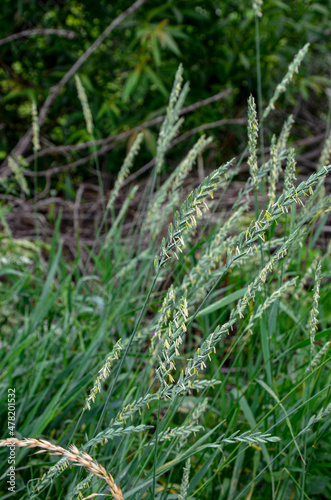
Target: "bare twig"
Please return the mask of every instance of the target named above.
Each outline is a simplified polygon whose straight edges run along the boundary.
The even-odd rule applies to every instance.
[[[137,171],[127,177],[123,184],[123,187],[127,185],[134,180],[154,166],[155,164],[156,159],[154,158],[151,160]]]
[[[118,16],[103,32],[94,42],[74,64],[56,85],[51,88],[49,94],[44,103],[40,111],[38,119],[38,124],[40,128],[46,120],[49,110],[63,87],[81,67],[92,54],[102,43],[112,31],[116,28],[131,14],[137,11],[147,0],[137,0],[132,5]],[[11,152],[9,156],[13,156],[16,157],[24,154],[30,145],[32,138],[32,126],[21,139]],[[7,166],[7,158],[2,165],[3,167]],[[3,171],[1,175],[5,175]]]
[[[51,146],[40,151],[25,158],[26,163],[31,163],[34,159],[42,157],[48,154],[57,154],[55,153],[66,155],[72,151],[86,149],[93,146],[104,146],[118,140],[124,140],[134,134],[139,132],[144,129],[162,123],[166,115],[160,115],[157,117],[147,121],[129,130],[107,138],[90,141],[74,145]],[[181,116],[194,111],[199,108],[220,100],[232,94],[232,89],[227,89],[205,99],[197,101],[191,105],[182,108],[179,114]]]
[[[226,119],[220,120],[202,125],[194,128],[183,134],[173,141],[171,145],[174,146],[179,143],[191,136],[202,131],[220,127],[223,125],[246,125],[247,123],[247,119],[245,118],[240,118],[236,119]]]
[[[199,108],[220,100],[231,95],[233,91],[230,87],[229,89],[224,90],[210,97],[203,100],[200,100],[193,104],[182,108],[178,115],[182,116],[184,114],[194,111]]]
[[[38,28],[32,29],[22,31],[18,33],[15,33],[5,38],[0,40],[0,46],[2,46],[18,39],[27,37],[35,35],[40,35],[44,36],[51,35],[55,35],[66,38],[71,39],[75,38],[76,34],[74,31],[67,30],[61,29],[51,29]]]
[[[46,170],[37,172],[30,170],[23,170],[22,173],[28,177],[43,177],[47,175],[52,175],[59,174],[85,164],[94,159],[96,155],[101,156],[116,147],[116,144],[111,143],[105,145],[94,153],[86,156],[66,165],[64,165]],[[194,134],[202,130],[214,128],[224,125],[231,124],[237,124],[239,125],[246,124],[246,119],[238,119],[220,120],[220,121],[202,125],[202,126],[195,128],[179,137],[171,143],[170,147],[172,147],[184,140],[189,136]],[[134,128],[130,131],[117,135],[117,141],[128,137],[132,135]],[[154,159],[148,163],[149,167],[143,167],[144,170],[140,169],[136,174],[140,175],[153,165],[154,165]],[[132,176],[129,176],[125,183],[126,184]]]

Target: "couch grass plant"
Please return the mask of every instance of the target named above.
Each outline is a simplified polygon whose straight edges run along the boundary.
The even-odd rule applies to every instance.
[[[1,498],[15,498],[6,488],[8,445],[16,446],[16,495],[23,499],[61,498],[69,500],[101,496],[118,499],[194,499],[331,498],[330,475],[330,395],[331,273],[330,246],[322,233],[331,204],[331,197],[324,189],[324,181],[331,169],[329,136],[315,172],[303,179],[289,143],[292,117],[287,120],[279,136],[272,135],[268,160],[256,150],[262,123],[258,123],[254,97],[248,98],[248,163],[250,175],[229,209],[222,206],[239,171],[244,157],[232,159],[211,172],[185,197],[182,188],[199,155],[208,147],[210,140],[202,136],[165,179],[163,173],[169,148],[183,121],[179,114],[188,90],[179,67],[157,144],[156,158],[139,211],[130,230],[123,223],[138,189],[133,188],[118,211],[115,203],[139,149],[142,135],[137,136],[125,160],[105,208],[113,222],[108,229],[105,214],[86,265],[81,255],[72,263],[63,254],[58,218],[51,244],[34,243],[27,246],[3,233],[5,253],[1,258],[0,305],[2,314],[0,376],[1,420],[6,423],[8,387],[16,390],[16,437],[8,437],[5,423],[1,438]],[[264,131],[272,132],[272,113],[279,95],[285,91],[309,47],[301,49],[262,115]],[[94,121],[79,77],[75,79],[88,129]],[[16,169],[17,182],[23,190],[22,171]],[[256,16],[260,16],[261,2],[255,2]],[[40,450],[37,454],[28,453],[33,446]]]

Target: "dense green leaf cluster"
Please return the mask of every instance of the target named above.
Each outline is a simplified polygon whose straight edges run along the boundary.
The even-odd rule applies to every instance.
[[[191,116],[186,124],[191,128],[207,122],[243,115],[248,94],[256,92],[255,12],[250,2],[222,2],[214,0],[183,0],[166,2],[156,0],[145,4],[110,35],[80,69],[80,78],[86,90],[95,125],[94,138],[105,138],[133,127],[163,112],[179,62],[183,62],[186,79],[190,81],[189,104],[228,88],[233,89],[232,96]],[[50,90],[111,22],[115,18],[131,4],[128,0],[105,1],[50,0],[41,2],[36,0],[15,2],[4,0],[1,7],[0,28],[3,38],[12,34],[37,28],[70,30],[75,36],[71,38],[54,35],[33,35],[12,41],[1,46],[0,88],[1,96],[0,118],[1,158],[5,157],[25,132],[31,115],[31,102],[36,102],[39,110]],[[323,0],[315,3],[302,0],[287,3],[273,0],[263,2],[260,24],[261,71],[263,75],[263,100],[267,102],[294,55],[307,41],[312,44],[307,66],[309,70],[301,79],[296,93],[289,92],[286,99],[298,99],[298,91],[305,100],[310,95],[321,96],[327,83],[327,67],[330,56],[329,1]],[[91,136],[84,127],[83,113],[76,93],[74,79],[71,79],[53,105],[46,123],[41,130],[44,145],[74,144],[90,140]],[[215,130],[215,136],[225,145],[233,141],[233,132],[237,144],[245,138],[239,127]],[[157,135],[154,127],[144,130],[146,152],[155,152]],[[124,150],[108,153],[107,170],[116,171],[120,155]],[[58,163],[69,163],[85,152],[65,158],[61,153],[50,157]],[[38,168],[42,169],[49,165],[50,156],[39,159]]]

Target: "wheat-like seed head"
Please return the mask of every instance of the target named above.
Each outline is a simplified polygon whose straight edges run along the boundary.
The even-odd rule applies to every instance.
[[[187,492],[189,484],[189,478],[191,466],[191,460],[192,459],[188,458],[185,463],[185,466],[183,470],[183,474],[181,486],[180,491],[180,493],[178,497],[178,500],[186,500],[187,496]]]
[[[37,108],[35,101],[32,101],[31,116],[32,114],[32,124],[33,136],[32,140],[33,144],[33,147],[35,154],[39,149],[40,151],[39,131],[38,115]]]
[[[274,93],[268,105],[263,114],[263,120],[267,117],[271,110],[273,110],[275,106],[274,105],[276,101],[281,94],[286,91],[287,84],[293,79],[294,74],[298,72],[300,65],[306,54],[309,48],[310,43],[307,43],[297,54],[294,58],[292,62],[289,66],[286,74],[280,84],[278,84]]]
[[[17,162],[11,155],[8,159],[8,163],[9,167],[13,173],[18,184],[24,193],[28,195],[30,194],[30,191],[26,180],[22,172],[22,170],[27,166],[24,160],[20,155],[17,159]]]
[[[269,190],[268,195],[270,203],[274,204],[276,200],[276,185],[278,180],[280,163],[278,157],[278,153],[277,149],[276,138],[274,134],[271,143],[270,152],[270,156],[271,164],[269,180]]]
[[[322,168],[323,166],[327,164],[328,161],[331,157],[331,131],[330,133],[325,141],[323,148],[318,165],[318,169]]]
[[[250,168],[250,173],[255,187],[258,183],[257,176],[258,169],[257,160],[257,143],[259,126],[258,125],[257,115],[255,102],[253,96],[251,95],[248,100],[248,146],[250,155],[248,160],[248,164]]]
[[[296,166],[295,155],[295,149],[291,148],[288,155],[286,168],[285,171],[284,188],[284,192],[294,187],[294,185],[293,181],[296,180],[295,173]]]
[[[42,449],[35,453],[46,453],[48,452],[53,455],[59,455],[64,457],[75,465],[83,467],[92,474],[105,480],[109,487],[111,494],[115,500],[123,500],[123,497],[121,489],[115,482],[111,474],[107,472],[105,468],[85,452],[80,452],[74,444],[70,446],[69,450],[53,444],[45,440],[40,439],[28,438],[20,440],[15,438],[8,438],[10,439],[0,440],[0,447],[13,445],[19,447],[26,447],[30,448],[37,447]]]
[[[160,173],[163,165],[165,154],[171,142],[176,135],[183,122],[183,118],[179,118],[179,113],[186,97],[189,89],[188,83],[186,83],[182,89],[183,77],[183,68],[181,63],[176,73],[172,90],[170,96],[165,119],[162,124],[157,142],[156,163],[156,167],[157,173]]]
[[[252,0],[252,5],[255,12],[258,17],[262,17],[262,10],[263,0]]]
[[[239,431],[236,431],[226,439],[223,434],[218,440],[219,444],[220,443],[234,444],[239,442],[251,444],[264,443],[270,442],[272,443],[277,442],[282,439],[277,436],[273,436],[268,433],[262,433],[259,431],[253,432],[249,431],[243,432],[245,433],[239,435]]]
[[[93,124],[92,115],[89,105],[86,93],[79,76],[75,74],[75,82],[77,90],[77,93],[82,106],[85,121],[86,125],[86,128],[89,134],[92,134],[94,126]]]
[[[112,366],[115,360],[118,360],[122,349],[121,338],[114,346],[111,352],[105,361],[102,367],[99,371],[98,375],[95,381],[88,397],[86,401],[84,409],[91,410],[91,403],[94,403],[97,395],[101,390],[102,385],[105,380],[109,377]]]
[[[167,214],[171,211],[173,206],[177,203],[179,197],[178,192],[183,183],[183,182],[191,170],[197,158],[212,140],[211,138],[207,138],[203,135],[196,143],[170,176],[156,193],[147,216],[146,227],[150,227],[150,231],[154,238],[159,234],[160,220],[160,213],[161,207],[163,204],[162,211],[163,217],[165,220]],[[165,202],[168,196],[168,203]]]
[[[209,196],[213,197],[213,191],[219,184],[223,176],[225,176],[228,169],[233,160],[229,161],[214,171],[193,191],[190,194],[181,206],[179,210],[175,213],[174,222],[169,224],[167,238],[163,238],[160,251],[161,257],[156,256],[154,262],[155,270],[156,274],[162,266],[171,258],[169,252],[178,258],[176,251],[181,252],[184,245],[184,241],[182,236],[196,225],[196,218],[201,217],[203,209],[208,209],[205,199]]]

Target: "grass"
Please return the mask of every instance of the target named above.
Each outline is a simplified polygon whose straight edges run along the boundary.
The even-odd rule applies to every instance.
[[[15,389],[16,426],[10,438],[5,429],[0,446],[16,445],[16,491],[11,494],[5,481],[9,473],[8,449],[1,450],[2,498],[89,498],[97,494],[115,498],[199,499],[276,498],[331,498],[330,477],[330,336],[331,330],[330,245],[322,235],[331,198],[324,194],[323,180],[330,170],[328,140],[315,173],[300,182],[296,180],[295,152],[288,147],[291,119],[285,122],[281,136],[272,138],[270,159],[258,163],[257,145],[261,126],[257,119],[254,98],[249,98],[248,149],[251,174],[230,210],[223,209],[221,202],[239,171],[242,159],[235,158],[211,173],[183,200],[182,188],[195,161],[210,141],[203,136],[162,185],[159,177],[171,142],[182,122],[178,115],[187,93],[180,67],[177,73],[166,116],[160,132],[156,160],[139,209],[129,231],[123,223],[137,190],[132,190],[119,213],[114,210],[116,198],[138,152],[141,136],[137,137],[121,169],[88,260],[68,261],[63,254],[58,218],[51,245],[15,240],[4,230],[1,264],[0,305],[3,319],[1,333],[1,419],[6,430],[8,421],[9,389]],[[271,113],[279,93],[283,92],[304,56],[301,50],[263,115]],[[29,448],[36,447],[50,455],[29,455]],[[23,185],[20,165],[16,164],[16,183]],[[109,217],[113,220],[110,229],[105,226]],[[84,100],[84,116],[90,116]],[[84,89],[77,79],[80,95]]]

